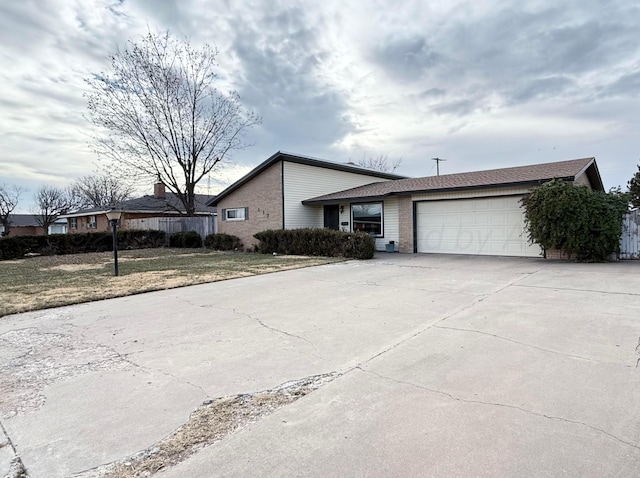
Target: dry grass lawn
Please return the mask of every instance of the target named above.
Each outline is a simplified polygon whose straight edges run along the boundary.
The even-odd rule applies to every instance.
[[[199,249],[146,249],[119,252],[119,277],[113,277],[113,260],[111,252],[81,254],[61,256],[46,256],[7,261],[0,261],[0,317],[11,314],[128,295],[196,284],[342,261],[338,258],[263,255],[252,253],[230,253],[216,252]]]

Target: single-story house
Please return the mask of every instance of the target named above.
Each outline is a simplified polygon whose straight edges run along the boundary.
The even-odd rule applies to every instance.
[[[228,187],[209,202],[209,206],[217,206],[217,232],[235,235],[240,238],[247,249],[259,242],[252,236],[258,232],[270,229],[323,228],[351,230],[347,218],[350,213],[340,209],[338,205],[329,207],[312,207],[302,204],[304,200],[321,195],[368,184],[405,178],[405,176],[365,169],[352,164],[343,164],[282,152],[277,152],[246,175]]]
[[[602,191],[603,185],[594,157],[581,159],[448,175],[411,178],[377,176],[375,181],[347,188],[338,179],[346,171],[332,167],[336,164],[317,160],[305,164],[305,158],[278,153],[230,187],[213,201],[223,213],[218,217],[219,231],[234,234],[246,241],[256,232],[269,228],[327,227],[348,231],[363,230],[376,238],[376,248],[383,251],[392,240],[396,251],[411,252],[525,256],[539,256],[542,252],[539,246],[530,244],[525,229],[520,199],[536,186],[556,178]],[[328,180],[316,172],[329,169],[335,180]],[[276,220],[263,220],[271,214],[275,214]],[[318,194],[319,188],[335,190]],[[366,182],[367,173],[363,171],[361,179]],[[292,158],[298,158],[302,163],[295,162]]]
[[[177,221],[185,217],[185,207],[175,194],[166,191],[165,185],[160,182],[154,185],[154,194],[123,201],[113,206],[123,213],[119,222],[121,229],[144,229],[163,230],[167,228],[159,226],[159,222],[169,222],[173,219]],[[107,207],[96,207],[79,210],[60,216],[67,221],[68,233],[75,233],[105,231],[111,231],[109,223],[105,214],[111,208]],[[209,218],[211,225],[210,232],[215,232],[215,208],[206,204],[216,197],[212,195],[195,194],[196,216],[203,218]]]
[[[38,216],[29,214],[10,214],[10,223],[9,236],[20,236],[43,235],[45,234],[45,229],[38,221]],[[62,234],[66,233],[66,220],[58,218],[55,222],[48,227],[48,234]],[[0,224],[0,234],[4,233],[4,226]]]

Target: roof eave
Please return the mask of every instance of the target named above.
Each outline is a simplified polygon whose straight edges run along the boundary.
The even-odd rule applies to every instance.
[[[369,202],[374,201],[382,201],[389,197],[389,193],[384,195],[369,196],[355,197],[346,197],[335,199],[315,200],[311,199],[302,201],[302,205],[309,205],[313,206],[318,205],[333,205],[343,203]]]
[[[575,176],[577,179],[582,173],[586,174],[589,181],[593,190],[604,191],[604,185],[601,177],[596,163],[595,158],[591,158],[591,161],[579,172]]]
[[[158,209],[154,210],[149,209],[145,210],[123,209],[119,210],[124,214],[155,214],[176,215],[180,216],[186,214],[182,211],[170,210],[162,210]],[[79,212],[62,215],[58,216],[58,218],[64,219],[68,218],[79,217],[94,215],[106,214],[109,210],[99,211]],[[212,215],[216,215],[216,211],[196,211],[195,214],[197,216]]]
[[[404,196],[416,194],[435,194],[445,192],[450,192],[501,188],[516,187],[534,187],[555,179],[560,179],[564,181],[573,181],[576,176],[566,176],[568,177],[550,178],[534,180],[492,184],[443,188],[417,189],[391,192],[383,195],[367,196],[355,196],[349,197],[347,196],[335,199],[315,200],[311,199],[302,201],[303,205],[325,205],[349,202],[361,202],[373,200],[382,200],[394,196]]]
[[[320,167],[358,174],[367,175],[388,180],[407,179],[407,177],[390,173],[380,172],[352,166],[329,162],[329,161],[296,155],[295,154],[278,151],[237,181],[232,184],[220,193],[212,200],[206,203],[207,206],[216,206],[222,199],[248,182],[273,164],[280,160]]]

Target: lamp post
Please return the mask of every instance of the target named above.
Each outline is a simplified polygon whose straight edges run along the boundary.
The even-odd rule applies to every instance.
[[[114,276],[119,276],[118,266],[117,243],[117,234],[116,230],[117,228],[117,224],[121,216],[122,212],[113,208],[106,213],[106,215],[108,220],[111,224],[112,228],[113,242],[114,268]]]

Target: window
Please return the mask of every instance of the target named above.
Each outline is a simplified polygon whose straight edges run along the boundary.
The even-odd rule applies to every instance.
[[[248,220],[248,208],[230,208],[226,209],[223,209],[222,214],[222,221],[241,221]]]
[[[96,220],[96,216],[94,215],[88,216],[87,223],[86,227],[91,229],[95,229],[97,226]]]
[[[383,205],[380,201],[376,203],[371,203],[355,204],[351,205],[353,230],[366,232],[373,236],[379,237],[383,237]]]
[[[77,217],[72,217],[74,218],[69,218],[69,227],[72,229],[77,229]]]

